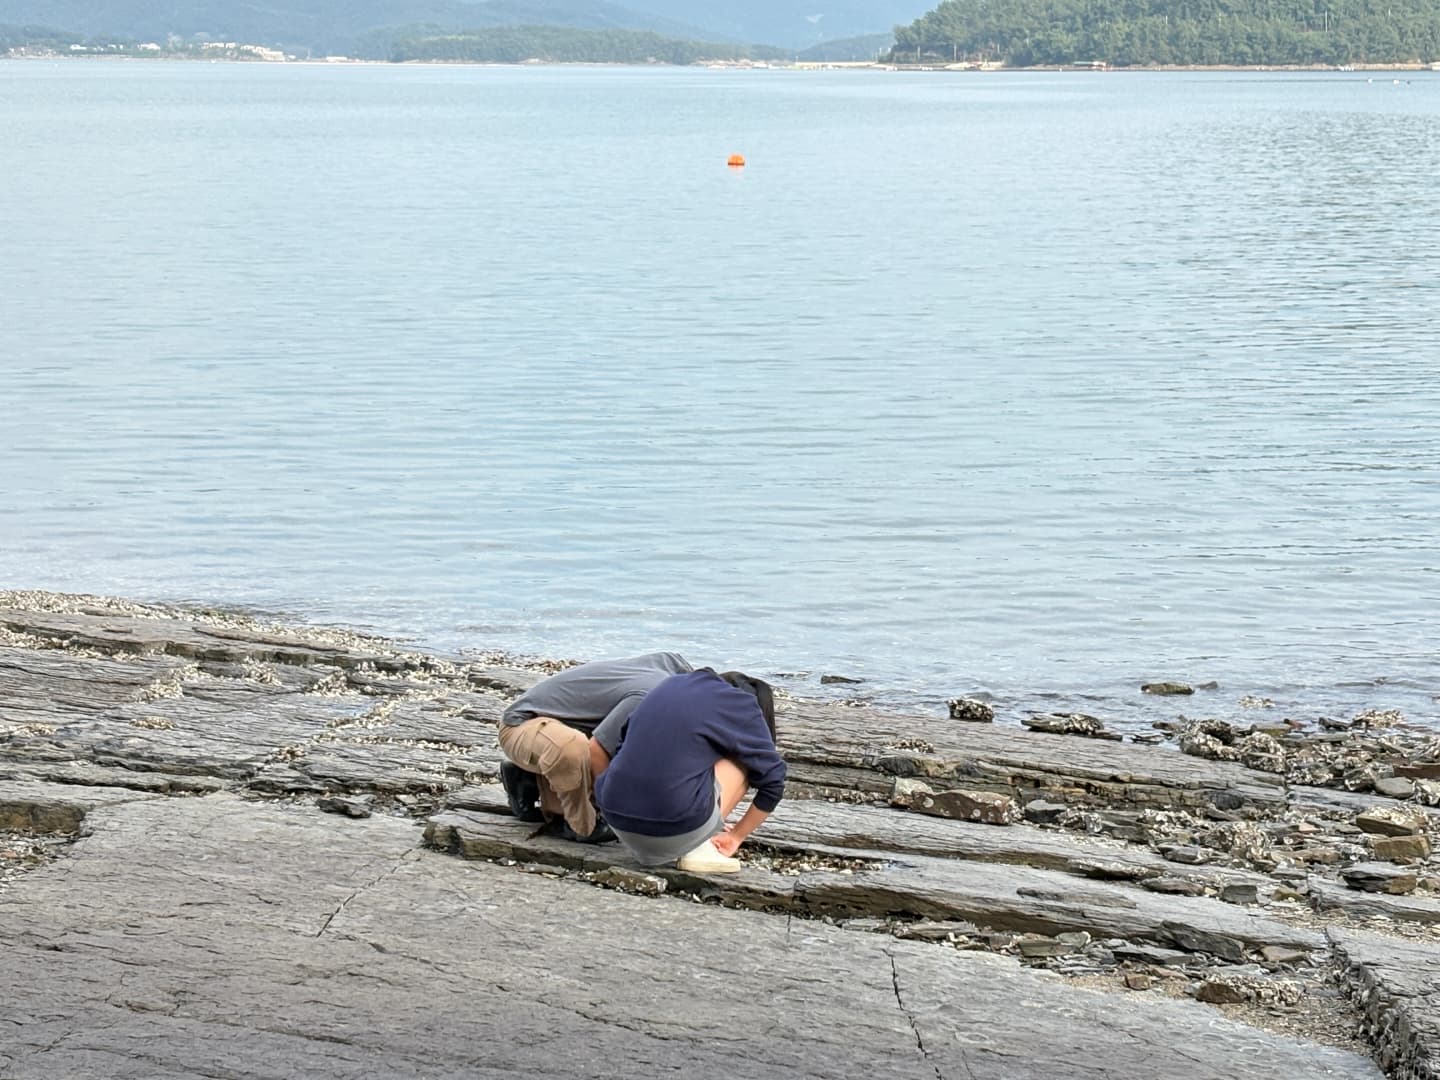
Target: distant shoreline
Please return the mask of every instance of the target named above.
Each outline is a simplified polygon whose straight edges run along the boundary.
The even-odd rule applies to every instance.
[[[527,60],[519,61],[419,60],[394,61],[358,58],[290,58],[283,60],[173,55],[152,56],[23,52],[0,55],[0,61],[100,61],[167,62],[258,66],[381,67],[428,66],[502,68],[563,67],[640,68],[692,68],[761,71],[824,71],[845,70],[896,73],[998,74],[1015,73],[1057,73],[1099,75],[1130,73],[1313,73],[1350,74],[1400,72],[1440,74],[1440,63],[1401,62],[1382,64],[1324,65],[1147,65],[1094,67],[1071,65],[1010,66],[990,64],[902,64],[862,61],[701,61],[685,65],[663,62]]]

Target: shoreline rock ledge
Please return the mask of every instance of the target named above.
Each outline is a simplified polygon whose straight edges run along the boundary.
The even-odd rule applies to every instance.
[[[790,795],[730,878],[636,867],[616,846],[584,847],[541,835],[506,814],[493,727],[506,702],[545,673],[501,658],[458,662],[358,634],[108,598],[0,591],[0,986],[0,1076],[10,1080],[104,1078],[643,1077],[741,1069],[753,1076],[1014,1080],[1030,1077],[1319,1077],[1412,1080],[1440,1078],[1440,868],[1430,850],[1438,812],[1413,800],[1289,783],[1269,771],[1142,746],[789,698],[780,703],[781,743],[791,765]]]

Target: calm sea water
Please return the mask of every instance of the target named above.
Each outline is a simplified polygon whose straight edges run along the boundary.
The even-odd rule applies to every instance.
[[[956,693],[992,695],[1011,718],[1030,708],[1081,708],[1131,725],[1171,715],[1342,715],[1389,706],[1435,722],[1440,591],[1440,76],[1340,74],[932,74],[559,68],[359,67],[0,61],[0,584],[239,604],[380,630],[444,650],[489,647],[582,658],[673,646],[701,662],[866,679],[859,692],[930,704]],[[1220,684],[1183,704],[1140,696],[1139,683],[1165,677]],[[1274,712],[1243,713],[1242,695],[1274,698]]]

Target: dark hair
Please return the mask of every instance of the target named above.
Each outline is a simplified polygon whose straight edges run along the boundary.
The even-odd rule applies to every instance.
[[[738,671],[726,671],[718,674],[721,679],[740,689],[751,693],[756,699],[773,741],[777,738],[775,717],[773,687],[765,681]]]

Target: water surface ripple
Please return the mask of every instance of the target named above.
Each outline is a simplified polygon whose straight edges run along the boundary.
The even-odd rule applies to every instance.
[[[864,692],[934,703],[953,693],[991,694],[1007,709],[1080,707],[1132,725],[1180,711],[1237,716],[1247,694],[1301,717],[1394,706],[1433,723],[1440,676],[1435,656],[1440,384],[1440,76],[791,73],[582,68],[364,67],[15,61],[0,64],[0,207],[0,584],[246,604],[405,635],[442,650],[484,646],[581,657],[675,646],[699,661],[865,677]],[[1141,697],[1138,684],[1165,677],[1220,685],[1183,704]]]

